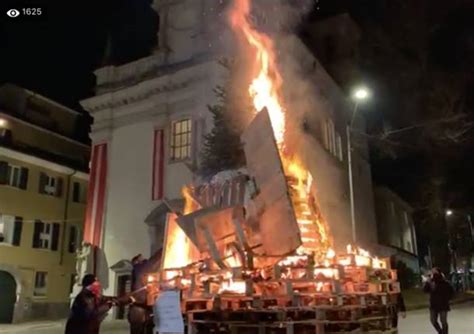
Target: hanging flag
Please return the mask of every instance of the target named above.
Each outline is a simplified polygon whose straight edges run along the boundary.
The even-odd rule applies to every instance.
[[[104,216],[105,196],[107,173],[107,143],[101,143],[93,146],[88,190],[86,216],[84,232],[84,241],[88,242],[94,246],[99,247],[101,242]]]
[[[164,129],[156,129],[154,132],[153,158],[153,162],[152,171],[153,171],[152,178],[152,200],[159,200],[163,199],[164,185]]]

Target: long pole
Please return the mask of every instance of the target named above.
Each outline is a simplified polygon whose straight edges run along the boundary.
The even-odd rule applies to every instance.
[[[352,160],[352,151],[351,132],[352,126],[356,112],[358,107],[358,103],[355,103],[354,108],[352,115],[350,124],[346,128],[347,145],[348,169],[349,184],[350,198],[351,223],[352,231],[352,240],[354,244],[357,242],[357,236],[355,214],[355,210],[354,187],[353,181]]]

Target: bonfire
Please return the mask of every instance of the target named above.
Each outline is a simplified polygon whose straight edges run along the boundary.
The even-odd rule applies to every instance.
[[[233,311],[246,329],[256,323],[286,329],[301,324],[321,333],[329,326],[335,331],[371,328],[390,330],[390,317],[393,311],[390,296],[399,292],[395,271],[391,270],[387,259],[381,259],[354,245],[347,245],[345,252],[336,254],[328,224],[322,215],[312,190],[315,181],[298,156],[285,146],[287,112],[282,97],[282,83],[273,42],[270,37],[259,31],[250,23],[251,0],[239,0],[233,2],[229,17],[232,28],[254,53],[253,71],[248,90],[255,112],[254,118],[242,135],[248,167],[243,171],[220,175],[219,180],[185,187],[182,192],[186,203],[183,212],[177,211],[168,215],[165,236],[162,271],[150,277],[150,282],[161,288],[177,288],[182,290],[182,307],[190,326],[207,333],[215,324],[215,319],[228,330],[235,325],[217,314],[224,310]],[[267,318],[258,312],[266,309]],[[276,314],[275,318],[267,317],[272,311]],[[310,313],[302,315],[298,310]]]

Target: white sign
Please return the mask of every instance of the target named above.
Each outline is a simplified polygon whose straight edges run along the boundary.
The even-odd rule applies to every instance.
[[[180,295],[178,291],[163,291],[159,296],[155,303],[154,308],[155,333],[184,333],[184,324],[180,306]]]

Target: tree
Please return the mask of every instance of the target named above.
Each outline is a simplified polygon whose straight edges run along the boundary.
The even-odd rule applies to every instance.
[[[240,137],[242,133],[244,125],[242,119],[238,114],[245,111],[232,107],[234,104],[224,88],[219,86],[214,91],[217,98],[217,103],[213,105],[208,105],[208,111],[212,114],[214,126],[210,132],[204,138],[204,144],[201,156],[200,174],[203,176],[210,176],[220,171],[239,168],[245,165],[245,157]]]

